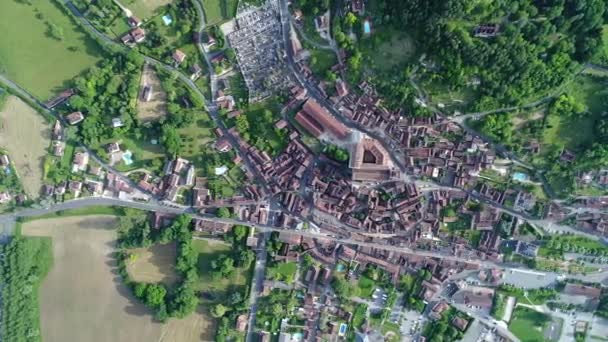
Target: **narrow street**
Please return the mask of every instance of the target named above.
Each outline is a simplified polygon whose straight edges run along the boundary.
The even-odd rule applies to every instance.
[[[254,341],[255,322],[257,310],[257,303],[261,293],[263,290],[267,257],[266,246],[266,241],[270,236],[270,232],[265,232],[260,234],[260,240],[258,244],[258,248],[255,267],[252,282],[249,299],[250,305],[250,310],[247,329],[246,342],[250,342]]]

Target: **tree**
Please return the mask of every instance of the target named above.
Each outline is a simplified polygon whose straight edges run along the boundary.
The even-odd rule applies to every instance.
[[[217,217],[222,218],[230,218],[231,214],[229,209],[225,207],[222,207],[218,209],[216,213]]]
[[[147,290],[147,284],[145,283],[136,283],[135,287],[134,288],[134,293],[136,297],[142,299],[145,297]]]
[[[344,23],[349,26],[351,27],[355,25],[357,23],[358,19],[352,12],[348,12],[344,18]]]
[[[165,288],[162,284],[151,284],[147,286],[146,293],[145,301],[147,305],[155,308],[160,306],[164,302],[167,292]]]
[[[213,305],[211,312],[212,316],[216,318],[220,318],[224,316],[229,309],[221,303],[214,306]]]

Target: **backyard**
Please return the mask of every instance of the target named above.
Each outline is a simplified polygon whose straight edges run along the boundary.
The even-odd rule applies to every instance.
[[[72,78],[95,64],[102,56],[100,47],[82,31],[65,12],[66,10],[53,0],[45,1],[36,1],[32,6],[16,0],[5,0],[0,2],[0,66],[0,73],[22,86],[40,99],[45,100],[66,87]]]
[[[17,97],[10,96],[4,105],[0,109],[0,148],[6,149],[15,166],[25,191],[31,197],[38,197],[42,185],[43,177],[43,170],[44,158],[50,143],[50,129],[51,125],[46,121],[44,117]],[[23,137],[28,137],[27,143],[24,143]]]
[[[113,257],[116,235],[114,229],[118,221],[112,216],[71,216],[23,223],[22,233],[27,236],[48,236],[52,238],[54,263],[50,271],[42,284],[40,292],[40,304],[42,337],[45,342],[82,341],[96,342],[107,341],[155,341],[161,339],[186,342],[212,339],[212,321],[201,313],[193,314],[182,320],[172,319],[163,324],[150,319],[150,311],[131,295],[130,291],[116,274],[116,261]]]

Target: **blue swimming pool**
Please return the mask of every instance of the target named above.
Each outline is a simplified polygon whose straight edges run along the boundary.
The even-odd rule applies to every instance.
[[[365,20],[363,24],[364,32],[366,34],[372,33],[371,32],[371,25],[369,21],[367,20]]]
[[[529,176],[527,174],[520,172],[515,172],[514,174],[513,172],[512,179],[513,179],[517,181],[524,182],[529,180]]]
[[[345,323],[341,323],[339,330],[339,335],[341,335],[341,336],[345,335],[347,329],[347,325]]]
[[[133,158],[133,156],[131,151],[129,150],[128,150],[124,152],[122,156],[122,160],[124,161],[125,165],[131,165],[133,162],[132,156]]]

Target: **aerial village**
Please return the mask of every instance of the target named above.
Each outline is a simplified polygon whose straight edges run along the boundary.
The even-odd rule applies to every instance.
[[[608,336],[608,327],[593,313],[603,307],[607,292],[594,282],[603,274],[608,263],[608,196],[581,197],[565,202],[544,197],[538,175],[502,149],[443,112],[417,117],[388,107],[373,83],[366,80],[354,84],[347,82],[348,52],[338,47],[336,63],[329,68],[338,77],[330,83],[312,70],[311,49],[301,34],[310,19],[318,36],[332,42],[329,11],[314,16],[282,1],[267,1],[262,7],[241,6],[235,19],[204,31],[193,38],[205,58],[175,48],[166,55],[166,62],[195,82],[208,78],[211,101],[205,104],[209,135],[205,147],[217,162],[210,166],[194,154],[166,153],[155,168],[140,167],[131,145],[118,138],[105,141],[94,151],[73,139],[88,119],[88,113],[68,106],[78,91],[70,88],[43,104],[48,109],[61,111],[50,132],[49,167],[58,177],[48,177],[37,201],[30,200],[18,186],[0,186],[0,205],[42,207],[91,197],[163,207],[150,215],[152,229],[164,230],[178,213],[189,213],[196,235],[220,239],[239,223],[255,230],[246,245],[264,256],[260,280],[255,272],[252,287],[256,310],[238,316],[233,328],[260,341],[518,341],[508,324],[521,311],[540,307],[548,322],[542,333],[549,341],[573,341],[578,334]],[[119,41],[133,50],[150,38],[140,18],[128,17],[129,30]],[[363,35],[375,34],[365,9],[369,1],[345,0],[341,12],[354,13],[362,19]],[[137,103],[151,103],[164,89],[145,80],[138,85]],[[580,174],[580,181],[608,188],[608,169]],[[481,24],[471,33],[478,39],[488,39],[501,33],[498,24]],[[124,129],[127,120],[118,114],[105,122],[109,131]],[[0,166],[6,174],[14,173],[10,155],[0,152]],[[243,104],[276,103],[268,116]],[[197,107],[186,94],[173,100],[187,110]],[[232,80],[241,77],[248,98],[239,98]],[[568,248],[579,235],[593,248]],[[281,143],[259,143],[256,136],[268,133]],[[564,149],[559,162],[569,163],[576,157]],[[150,136],[154,145],[162,140],[159,134]],[[560,258],[547,257],[552,253],[560,254]]]

